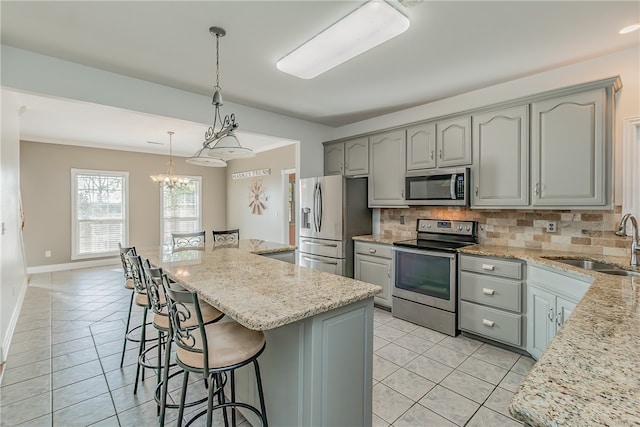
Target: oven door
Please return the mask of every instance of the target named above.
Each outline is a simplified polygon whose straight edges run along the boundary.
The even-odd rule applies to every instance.
[[[393,296],[452,312],[456,312],[456,285],[457,269],[455,253],[394,247],[394,273]]]

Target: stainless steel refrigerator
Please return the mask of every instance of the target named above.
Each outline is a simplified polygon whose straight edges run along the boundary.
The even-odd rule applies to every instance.
[[[367,202],[367,178],[348,178],[338,175],[301,179],[299,183],[299,200],[300,212],[298,252],[298,265],[353,278],[354,246],[352,236],[365,235],[372,233],[372,214]]]

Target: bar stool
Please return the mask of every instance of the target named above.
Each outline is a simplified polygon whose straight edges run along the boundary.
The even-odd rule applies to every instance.
[[[130,290],[131,294],[126,325],[125,330],[122,354],[121,358],[120,367],[121,369],[123,366],[127,342],[128,341],[127,336],[130,332],[129,329],[134,298],[135,293],[133,275],[131,265],[126,256],[136,256],[136,251],[135,247],[124,247],[118,242],[120,256],[125,279],[124,287]]]
[[[263,332],[248,329],[234,321],[204,324],[201,306],[196,292],[171,290],[164,274],[162,283],[166,298],[169,312],[170,328],[173,340],[177,345],[176,362],[183,370],[183,383],[177,424],[181,426],[184,413],[184,403],[189,375],[192,372],[209,379],[207,402],[207,409],[200,412],[187,422],[187,426],[203,415],[207,415],[207,425],[211,426],[213,410],[223,408],[224,424],[228,426],[227,408],[233,408],[231,424],[236,425],[235,407],[249,409],[259,417],[263,426],[268,425],[259,365],[257,359],[264,350],[266,343]],[[260,409],[243,402],[235,402],[235,370],[250,363],[254,365],[260,404]],[[224,391],[227,374],[230,378],[231,401],[226,402]],[[166,404],[167,381],[163,381],[162,406]],[[185,327],[188,319],[197,319],[197,326],[193,328]],[[213,405],[214,394],[218,399],[218,405]],[[170,350],[166,348],[164,357]]]
[[[214,246],[223,245],[237,245],[239,242],[239,229],[231,229],[229,230],[218,230],[220,231],[213,230],[212,232],[214,240]]]
[[[188,233],[172,233],[172,244],[174,249],[195,248],[204,248],[205,242],[205,230],[200,232]]]

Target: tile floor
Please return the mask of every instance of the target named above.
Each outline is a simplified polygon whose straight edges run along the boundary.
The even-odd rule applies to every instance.
[[[154,372],[147,369],[146,380],[133,396],[137,349],[129,343],[124,369],[119,366],[130,293],[124,287],[121,269],[117,266],[75,270],[33,275],[25,299],[4,369],[0,391],[0,426],[126,426],[155,425],[157,421],[153,392],[155,384]],[[502,426],[519,425],[508,414],[508,402],[514,390],[533,364],[532,359],[464,337],[452,338],[392,317],[388,312],[376,308],[374,331],[374,386],[373,390],[374,426]],[[175,425],[176,410],[168,410],[167,425]],[[189,387],[189,394],[204,392],[200,382]],[[176,389],[169,396],[175,401],[180,395]],[[141,317],[139,311],[133,314],[134,321]],[[191,415],[201,407],[188,411]],[[216,417],[216,426],[222,421]]]

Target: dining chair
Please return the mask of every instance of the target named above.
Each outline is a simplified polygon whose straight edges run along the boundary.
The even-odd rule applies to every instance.
[[[205,231],[199,231],[201,232],[187,233],[172,233],[172,245],[174,249],[193,248],[204,248],[205,242]]]
[[[231,229],[229,230],[220,230],[218,231],[214,230],[212,231],[214,242],[214,246],[225,245],[237,245],[239,242],[239,229]]]
[[[205,324],[197,292],[175,290],[168,286],[166,280],[162,281],[168,307],[171,332],[173,339],[177,346],[176,353],[176,362],[183,370],[183,381],[180,399],[177,425],[182,425],[185,403],[186,389],[189,382],[189,374],[194,373],[206,379],[208,385],[207,408],[194,415],[185,425],[189,425],[198,418],[206,414],[208,426],[212,423],[213,411],[222,409],[225,425],[229,425],[228,420],[227,408],[231,408],[232,425],[236,425],[236,408],[245,408],[258,416],[263,426],[267,426],[267,416],[258,360],[266,345],[264,332],[251,330],[234,321]],[[247,403],[236,401],[235,388],[235,370],[251,363],[254,367],[260,405],[260,409]],[[162,408],[166,403],[168,381],[163,381]],[[230,384],[230,400],[226,399],[224,388],[228,377]],[[190,319],[196,320],[198,326],[191,328],[187,326]],[[165,351],[165,357],[171,351],[168,347]],[[214,405],[214,396],[219,401]]]

